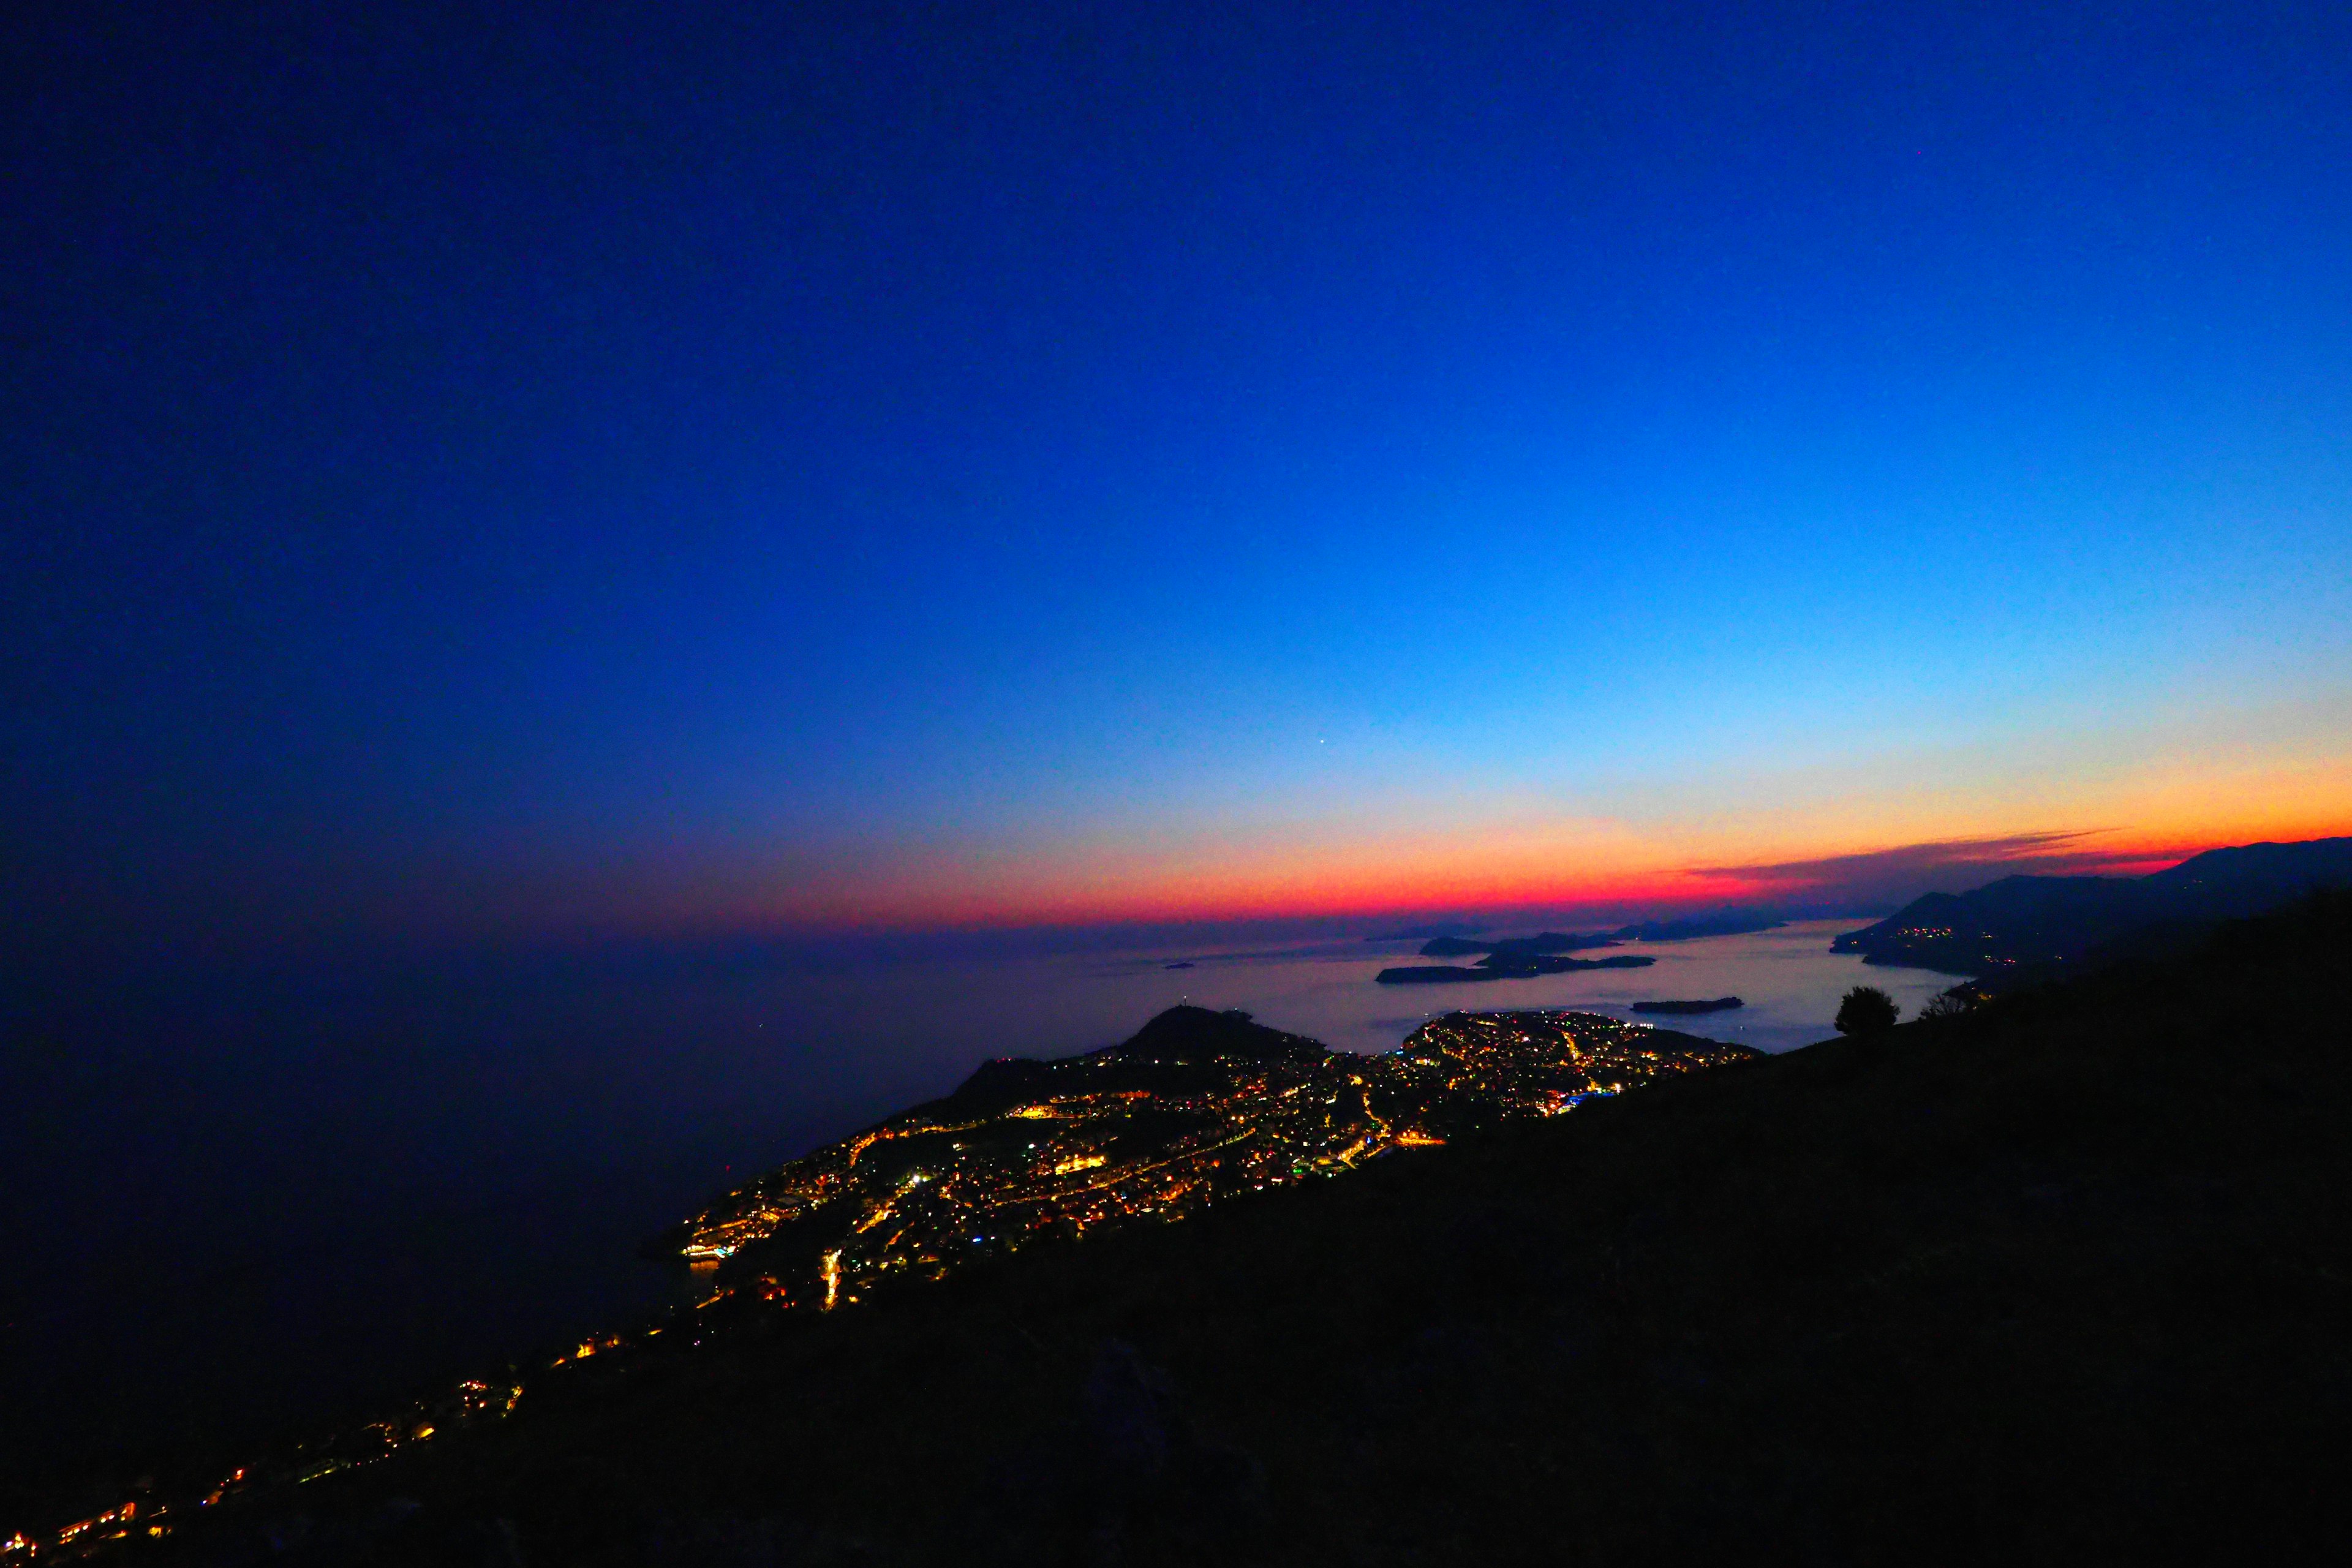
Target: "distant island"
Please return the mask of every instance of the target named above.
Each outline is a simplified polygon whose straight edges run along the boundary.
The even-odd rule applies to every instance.
[[[1164,968],[1171,971],[1193,969],[1197,965],[1192,961],[1180,961],[1165,963]]]
[[[1475,953],[1548,954],[1614,945],[1616,939],[1607,934],[1580,934],[1547,931],[1528,937],[1483,941],[1461,937],[1443,936],[1428,942],[1420,951],[1422,956],[1465,956]]]
[[[1779,928],[1788,921],[1765,910],[1748,909],[1728,909],[1704,914],[1625,925],[1611,934],[1617,939],[1650,942],[1676,942],[1724,935],[1748,934]]]
[[[1612,946],[1625,942],[1664,942],[1773,930],[1787,922],[1768,911],[1749,909],[1731,909],[1671,920],[1636,922],[1610,931],[1589,933],[1542,932],[1531,937],[1476,940],[1475,932],[1433,931],[1433,938],[1419,951],[1423,957],[1465,956],[1474,953],[1518,952],[1549,953]]]
[[[1381,984],[1417,984],[1472,983],[1598,969],[1642,968],[1656,963],[1654,958],[1644,955],[1626,955],[1591,960],[1515,952],[1491,955],[1478,966],[1418,965],[1391,967],[1380,971],[1375,980]]]
[[[1961,895],[1930,892],[1885,920],[1833,939],[1832,952],[1860,953],[1868,963],[1923,968],[1971,976],[1997,974],[2021,967],[2076,964],[2104,947],[2154,928],[2169,928],[2174,938],[2187,940],[2213,922],[2265,913],[2318,888],[2352,886],[2352,837],[2284,844],[2260,844],[2209,851],[2145,878],[2012,876]]]
[[[1435,922],[1368,936],[1363,939],[1366,942],[1383,942],[1475,935],[1487,928],[1482,926],[1459,922]]]
[[[1706,1000],[1659,1000],[1638,1002],[1632,1005],[1631,1010],[1637,1013],[1664,1015],[1697,1015],[1740,1008],[1744,1006],[1743,999],[1736,995]]]

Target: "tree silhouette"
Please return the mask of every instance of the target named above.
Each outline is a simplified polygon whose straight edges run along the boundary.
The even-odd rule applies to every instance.
[[[1845,994],[1834,1020],[1834,1026],[1840,1033],[1853,1036],[1875,1034],[1893,1027],[1900,1016],[1898,1007],[1890,995],[1874,986],[1856,986]]]

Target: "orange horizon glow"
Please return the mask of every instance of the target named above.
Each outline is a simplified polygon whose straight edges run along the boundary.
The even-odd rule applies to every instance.
[[[1714,771],[1570,795],[1466,781],[1454,792],[1370,774],[1360,787],[1314,802],[1263,801],[1039,823],[972,824],[953,834],[669,842],[585,866],[479,861],[337,912],[352,931],[455,931],[519,940],[842,936],[1478,917],[1486,923],[1629,921],[1735,905],[1796,907],[1838,915],[1889,911],[1927,890],[1962,891],[2011,873],[2144,875],[2216,847],[2352,836],[2350,700],[2103,734],[2063,734],[1965,750],[1892,752],[1769,773]]]
[[[1728,905],[1814,903],[1838,893],[1836,879],[1744,875],[1697,864],[1612,867],[1581,873],[1538,867],[1358,864],[1311,855],[1287,866],[1195,868],[1156,878],[1137,865],[1101,872],[1089,885],[1069,889],[968,884],[860,899],[849,895],[760,912],[759,924],[873,932],[1265,921],[1288,919],[1375,920],[1474,911],[1499,921],[1578,910],[1664,916]],[[2058,839],[2058,848],[1969,858],[1965,851],[1984,840],[1969,837],[1838,846],[1776,863],[1869,858],[1908,850],[1948,847],[1978,874],[1962,878],[1970,886],[2014,873],[2145,876],[2210,849],[2242,844],[2352,836],[2352,812],[2285,831],[2092,832]]]
[[[2009,747],[1879,754],[1810,770],[1749,776],[1723,773],[1618,795],[1590,807],[1493,793],[1244,826],[1071,833],[1024,845],[945,847],[922,856],[883,854],[790,879],[782,890],[740,885],[731,918],[741,924],[873,931],[1402,917],[1437,912],[1624,911],[1637,916],[1743,903],[1818,903],[1858,885],[1892,888],[1874,861],[1948,864],[1970,887],[2016,870],[2144,875],[2213,847],[2352,836],[2352,749],[2338,724],[2352,704],[2332,699],[2102,732],[2045,734]],[[1911,895],[1937,889],[1935,870],[1921,869]]]

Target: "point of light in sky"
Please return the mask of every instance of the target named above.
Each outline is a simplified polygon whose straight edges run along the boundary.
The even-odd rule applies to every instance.
[[[555,10],[410,26],[331,5],[281,26],[165,7],[60,24],[12,141],[5,267],[26,329],[0,447],[21,528],[8,531],[7,854],[14,902],[58,931],[552,934],[1686,905],[1843,886],[1790,867],[2137,866],[2217,843],[2352,832],[2352,98],[2341,9],[1973,7],[1958,16],[1703,6],[1105,12],[1055,6],[886,17],[866,8]]]

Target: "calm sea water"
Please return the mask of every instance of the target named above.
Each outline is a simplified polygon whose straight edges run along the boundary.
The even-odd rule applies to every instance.
[[[635,1248],[715,1190],[952,1086],[992,1056],[1058,1056],[1115,1042],[1176,1002],[1247,1009],[1263,1021],[1358,1053],[1391,1049],[1427,1016],[1456,1008],[1575,1007],[1625,1016],[1633,1000],[1742,995],[1745,1010],[1662,1023],[1776,1051],[1823,1037],[1842,992],[1864,981],[1890,990],[1909,1014],[1949,979],[1830,954],[1830,937],[1855,921],[1647,947],[1655,966],[1428,989],[1378,986],[1376,970],[1412,959],[1416,943],[1322,942],[992,956],[850,956],[574,961],[89,993],[74,1004],[12,1016],[0,1093],[13,1118],[0,1152],[12,1269],[0,1279],[0,1403],[44,1420],[15,1424],[0,1468],[32,1475],[47,1458],[110,1444],[134,1453],[154,1433],[261,1433],[343,1417],[471,1365],[490,1365],[654,1301],[669,1283]]]
[[[1475,959],[1420,960],[1413,942],[1222,950],[1174,955],[1194,962],[1191,970],[1168,971],[1160,960],[1096,961],[1060,971],[1057,986],[1097,1013],[1135,995],[1152,998],[1145,1010],[1183,1000],[1217,1007],[1243,1007],[1270,1025],[1318,1037],[1336,1048],[1369,1053],[1391,1049],[1424,1020],[1454,1010],[1573,1008],[1634,1019],[1632,1002],[1739,995],[1748,1005],[1736,1012],[1647,1021],[1769,1051],[1786,1050],[1826,1037],[1842,994],[1854,984],[1872,984],[1891,993],[1908,1016],[1954,980],[1920,971],[1865,967],[1856,957],[1829,952],[1832,937],[1866,921],[1842,919],[1794,924],[1766,932],[1668,943],[1630,943],[1607,954],[1639,953],[1657,960],[1647,969],[1598,971],[1433,988],[1379,986],[1372,976],[1384,966],[1429,962],[1470,965]]]

